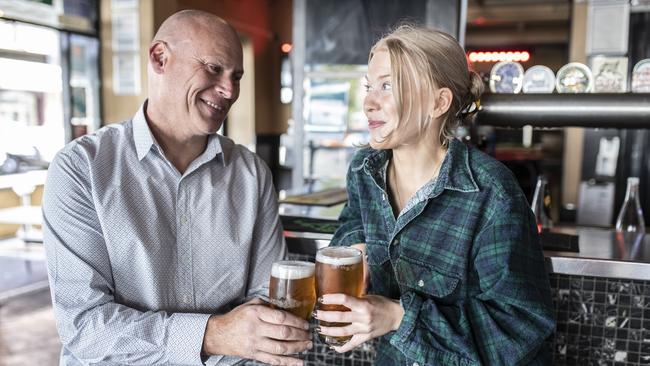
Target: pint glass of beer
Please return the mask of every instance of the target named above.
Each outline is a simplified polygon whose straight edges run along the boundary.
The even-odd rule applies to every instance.
[[[313,310],[316,301],[315,278],[315,267],[314,263],[303,261],[280,261],[273,263],[270,281],[269,295],[271,307],[285,310],[308,321]]]
[[[363,289],[363,259],[362,252],[356,248],[348,247],[328,247],[318,250],[316,257],[316,269],[317,291],[319,297],[325,294],[341,293],[356,297],[361,297]],[[338,337],[326,336],[321,334],[320,337],[322,341],[330,345],[339,346],[345,344],[352,336]],[[323,304],[319,304],[319,310],[330,311],[351,311],[346,307],[341,305]],[[345,326],[350,323],[334,323],[321,321],[320,324],[328,327]]]

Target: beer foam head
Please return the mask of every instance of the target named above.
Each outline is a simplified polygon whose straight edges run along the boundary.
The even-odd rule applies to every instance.
[[[302,261],[281,261],[273,263],[272,268],[272,276],[281,279],[301,279],[313,276],[315,272],[315,264],[310,262]]]
[[[362,260],[362,255],[361,251],[355,248],[347,247],[329,247],[321,249],[317,252],[316,259],[317,262],[333,265],[350,265],[360,263]]]

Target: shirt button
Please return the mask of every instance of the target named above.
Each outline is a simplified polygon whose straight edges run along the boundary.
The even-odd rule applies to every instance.
[[[393,242],[394,245],[399,245],[399,239],[394,239]]]
[[[386,195],[384,194],[382,194],[382,201],[386,201]]]
[[[189,303],[190,302],[189,295],[185,294],[184,296],[183,294],[183,300],[181,300],[185,303]]]
[[[182,215],[180,218],[180,220],[181,224],[185,224],[187,223],[187,219],[185,215]]]
[[[420,287],[423,287],[424,286],[424,282],[421,278],[418,283],[419,288]]]
[[[415,362],[414,361],[413,366],[420,366],[419,363]]]

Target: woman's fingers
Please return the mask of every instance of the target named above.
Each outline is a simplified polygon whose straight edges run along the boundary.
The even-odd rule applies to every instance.
[[[336,327],[318,326],[318,332],[325,335],[339,337],[348,336],[358,334],[366,333],[371,334],[373,330],[372,324],[362,323],[350,323],[344,326]]]
[[[397,302],[381,296],[370,295],[358,298],[342,294],[330,294],[321,296],[320,303],[326,305],[332,304],[341,305],[350,309],[350,311],[331,311],[317,310],[313,316],[320,321],[321,326],[319,331],[322,335],[337,337],[352,336],[351,340],[345,345],[333,348],[338,352],[346,352],[371,338],[383,335],[396,328],[393,324],[399,324],[403,316],[403,310]],[[323,322],[334,323],[342,323],[343,327],[329,327],[323,326]],[[397,307],[401,312],[396,311]]]
[[[344,353],[349,351],[357,347],[370,339],[370,335],[366,334],[355,334],[348,342],[341,346],[337,347],[332,346],[331,348],[335,350],[336,352],[340,353]]]
[[[355,321],[358,315],[350,311],[344,312],[336,311],[332,311],[316,310],[315,313],[315,318],[319,320],[319,321],[323,321],[333,323],[351,323]]]
[[[333,304],[342,305],[353,310],[358,307],[362,305],[364,301],[363,298],[359,298],[340,293],[334,294],[326,294],[321,296],[320,303],[323,304]]]
[[[349,324],[348,326],[334,327],[319,326],[317,329],[318,333],[326,336],[339,337],[349,336],[354,334],[354,330]]]
[[[359,331],[368,331],[372,318],[367,299],[354,297],[343,294],[330,294],[322,296],[321,303],[326,305],[331,304],[342,305],[350,309],[350,311],[335,311],[317,310],[314,314],[315,318],[321,321],[333,323],[358,323],[354,330]]]

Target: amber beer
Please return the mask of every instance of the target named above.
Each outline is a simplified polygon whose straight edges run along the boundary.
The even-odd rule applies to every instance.
[[[280,261],[273,263],[269,289],[269,295],[271,306],[277,308],[285,310],[303,319],[308,320],[313,310],[316,300],[315,279],[315,267],[314,263],[303,261]]]
[[[356,297],[361,297],[363,289],[363,269],[362,252],[357,249],[349,247],[329,247],[318,250],[316,257],[316,269],[317,291],[319,297],[325,294],[341,293]],[[345,344],[352,336],[338,337],[326,336],[321,334],[320,337],[326,343],[331,345],[338,346]],[[319,304],[319,310],[330,311],[351,311],[346,307],[341,305]],[[322,326],[332,327],[349,325],[349,323],[335,323],[319,321]]]

